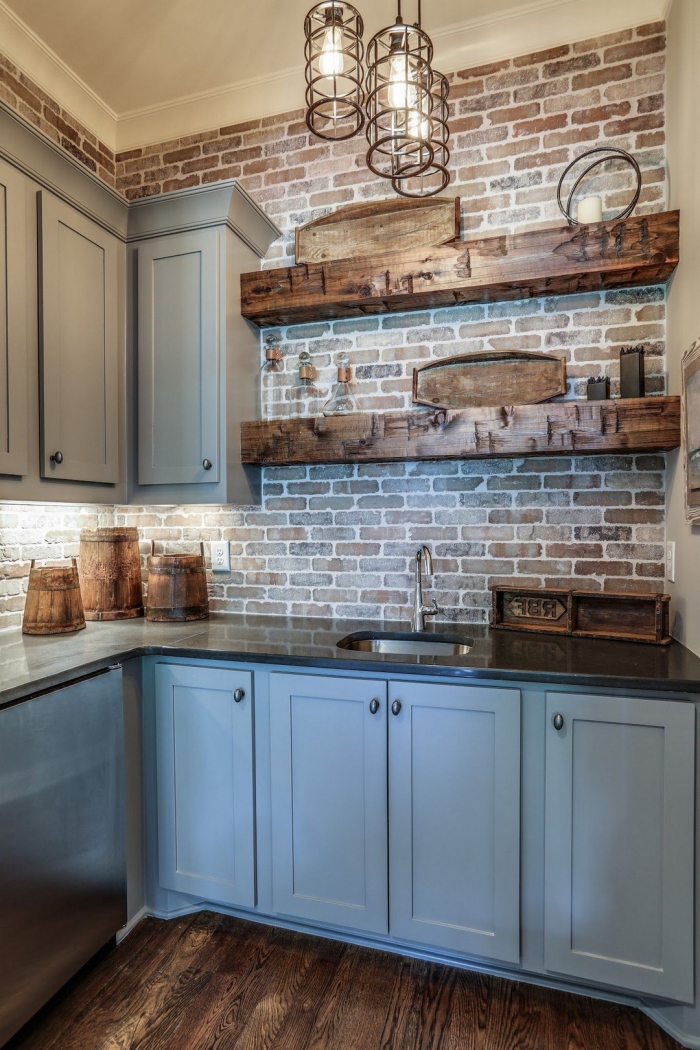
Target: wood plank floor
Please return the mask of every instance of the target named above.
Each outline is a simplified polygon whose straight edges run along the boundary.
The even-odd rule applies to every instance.
[[[171,921],[145,919],[122,944],[13,1045],[13,1050],[679,1050],[678,1045],[637,1010],[327,940],[205,912]]]

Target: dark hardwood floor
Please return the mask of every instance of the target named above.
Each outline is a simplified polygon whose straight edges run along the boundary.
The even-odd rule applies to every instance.
[[[678,1045],[636,1010],[266,926],[206,913],[169,921],[145,919],[126,940],[13,1046],[26,1050],[437,1050],[678,1050]]]

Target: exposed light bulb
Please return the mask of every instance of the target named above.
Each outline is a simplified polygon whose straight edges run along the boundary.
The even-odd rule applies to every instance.
[[[410,136],[426,143],[431,138],[431,127],[429,119],[417,109],[414,109],[409,112],[407,124],[407,129]]]
[[[325,31],[322,47],[319,59],[319,71],[325,77],[337,76],[343,73],[344,65],[344,58],[342,50],[342,32],[339,26],[329,26]]]
[[[415,76],[415,70],[409,70],[408,59],[405,54],[398,54],[391,58],[390,63],[388,97],[390,107],[394,109],[416,108],[417,94],[415,86],[410,82]]]

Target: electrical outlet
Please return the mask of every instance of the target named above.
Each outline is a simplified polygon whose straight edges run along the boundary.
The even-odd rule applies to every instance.
[[[230,544],[226,541],[220,542],[211,542],[211,563],[213,572],[230,572]]]
[[[675,581],[675,568],[676,546],[674,541],[670,541],[666,543],[666,577],[668,581],[674,583]]]

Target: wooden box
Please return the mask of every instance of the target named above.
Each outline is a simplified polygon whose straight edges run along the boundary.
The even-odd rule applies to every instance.
[[[492,587],[492,609],[491,626],[505,630],[533,631],[580,637],[630,641],[667,645],[672,641],[669,631],[670,596],[653,594],[630,594],[610,592],[572,591],[550,588],[526,589],[511,585],[500,585]]]

